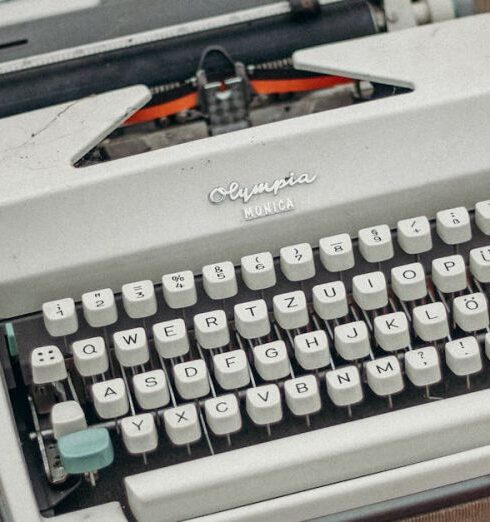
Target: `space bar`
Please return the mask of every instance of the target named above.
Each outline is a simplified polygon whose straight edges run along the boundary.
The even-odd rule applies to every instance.
[[[126,477],[125,486],[130,506],[138,522],[154,522],[175,521],[212,513],[365,475],[432,459],[489,444],[490,416],[490,390],[484,390],[305,433]]]

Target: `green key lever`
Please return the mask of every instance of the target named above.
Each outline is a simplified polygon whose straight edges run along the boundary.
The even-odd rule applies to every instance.
[[[70,474],[89,474],[92,485],[95,485],[95,479],[94,472],[108,466],[113,462],[114,454],[112,443],[108,430],[105,428],[90,428],[88,429],[64,435],[58,439],[58,447],[61,460],[66,472]]]

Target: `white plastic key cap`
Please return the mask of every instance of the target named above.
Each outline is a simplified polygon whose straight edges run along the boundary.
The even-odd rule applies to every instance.
[[[390,228],[384,224],[359,230],[358,234],[359,250],[366,261],[374,263],[384,261],[392,258],[394,254],[393,246]]]
[[[202,273],[204,290],[211,299],[216,300],[225,299],[236,295],[238,289],[234,265],[229,261],[203,266]]]
[[[91,389],[94,406],[99,417],[103,419],[110,419],[120,417],[127,414],[129,407],[127,392],[124,382],[122,378],[117,378],[93,384]]]
[[[269,381],[283,378],[290,374],[290,364],[285,343],[282,341],[274,341],[269,343],[256,346],[253,349],[254,364],[257,371],[263,380]]]
[[[273,303],[274,317],[281,328],[286,329],[293,329],[302,327],[308,325],[309,319],[306,298],[303,291],[294,291],[287,293],[277,295],[273,297]]]
[[[230,341],[230,337],[226,315],[222,309],[209,312],[202,313],[194,316],[194,327],[196,339],[202,348],[211,349],[227,346]]]
[[[207,424],[213,433],[217,435],[226,435],[234,433],[240,430],[242,425],[241,415],[238,402],[236,396],[232,394],[228,394],[206,400],[204,403],[205,416]]]
[[[255,424],[262,425],[277,423],[282,419],[283,414],[282,410],[281,397],[279,387],[275,384],[271,384],[247,389],[246,394],[246,410],[250,418]]]
[[[475,337],[466,337],[460,339],[448,342],[445,346],[445,353],[446,363],[450,369],[455,375],[462,376],[467,376],[479,372],[482,368],[482,361],[480,349],[477,341]]]
[[[113,335],[114,350],[116,357],[120,364],[126,367],[131,367],[146,364],[150,358],[147,338],[144,328],[139,327],[132,329],[116,332]]]
[[[78,328],[78,320],[74,300],[71,298],[67,298],[49,302],[43,304],[42,307],[44,322],[46,328],[49,334],[54,337],[66,336],[75,333]]]
[[[348,312],[348,304],[346,291],[344,283],[341,281],[335,281],[314,286],[312,290],[313,298],[313,306],[315,311],[322,319],[326,320],[337,319],[345,316]]]
[[[344,359],[348,361],[356,360],[367,356],[370,352],[370,344],[369,333],[365,322],[361,321],[357,321],[336,326],[334,332],[334,338],[335,348],[338,354]]]
[[[405,363],[405,371],[408,378],[415,386],[428,386],[440,382],[442,377],[441,372],[439,355],[435,347],[431,346],[421,348],[406,352],[404,359]]]
[[[135,397],[138,404],[143,410],[147,410],[161,408],[167,405],[170,400],[170,396],[166,376],[162,369],[150,370],[152,371],[137,374],[133,376],[133,388]]]
[[[312,278],[315,274],[315,267],[313,253],[311,245],[308,243],[303,243],[286,247],[280,249],[280,263],[281,269],[285,277],[290,281],[302,281]]]
[[[258,300],[252,301],[235,305],[234,312],[235,326],[238,332],[243,338],[248,339],[258,338],[268,335],[271,329],[266,301],[262,299]]]
[[[396,351],[408,347],[410,343],[410,336],[408,322],[406,315],[402,312],[396,312],[378,316],[374,320],[374,332],[376,341],[381,348],[386,351]]]
[[[177,407],[166,409],[163,416],[164,420],[165,430],[171,442],[176,445],[183,445],[195,442],[201,438],[201,429],[195,404],[191,403]]]
[[[477,292],[479,293],[470,294],[457,297],[453,300],[453,316],[456,323],[464,332],[472,332],[484,329],[489,326],[489,315],[487,299],[483,293]]]
[[[284,391],[286,404],[293,414],[299,416],[312,414],[320,410],[321,406],[321,401],[318,382],[314,375],[305,375],[300,377],[286,381],[284,384]]]
[[[374,393],[380,396],[388,396],[402,391],[404,386],[402,373],[398,359],[394,355],[373,360],[366,363],[366,369],[367,383]]]
[[[118,317],[117,309],[113,291],[109,288],[98,290],[82,294],[82,305],[85,318],[88,324],[93,327],[102,327],[110,325],[116,322]]]
[[[338,272],[348,270],[354,266],[355,262],[351,237],[347,234],[339,234],[320,239],[319,246],[320,259],[325,268],[330,272]]]
[[[148,317],[154,315],[157,310],[157,302],[154,287],[152,281],[147,280],[122,285],[122,299],[124,308],[128,316],[134,319]]]
[[[472,236],[470,217],[466,208],[462,207],[455,208],[439,211],[436,216],[436,229],[439,236],[444,243],[451,245],[459,244],[469,241]]]
[[[434,302],[414,308],[412,312],[413,316],[413,324],[415,332],[423,341],[430,342],[445,338],[449,335],[449,328],[447,312],[443,303],[439,302]]]
[[[104,339],[101,337],[96,337],[87,339],[74,342],[72,346],[73,360],[76,368],[79,374],[84,377],[99,375],[105,373],[109,367],[109,361]]]
[[[443,293],[449,293],[464,290],[467,286],[467,280],[465,263],[463,257],[460,255],[452,255],[446,257],[434,259],[432,262],[432,279],[436,287]]]
[[[189,400],[203,397],[209,394],[210,388],[208,372],[205,361],[201,359],[197,359],[177,364],[173,367],[175,386],[180,396],[184,399]]]
[[[67,373],[63,355],[57,346],[45,346],[36,348],[31,352],[31,367],[33,383],[39,385],[60,381],[67,378]]]
[[[297,335],[294,339],[294,351],[296,360],[304,370],[311,370],[323,368],[329,365],[330,361],[330,355],[328,341],[325,331],[321,330],[314,331]]]
[[[244,350],[234,350],[224,353],[218,354],[213,357],[214,372],[216,380],[223,389],[228,390],[237,389],[248,385],[250,381],[250,376],[247,358],[246,354]]]
[[[353,405],[362,401],[363,397],[363,391],[359,371],[356,366],[346,366],[344,367],[326,372],[326,385],[328,394],[331,400],[336,406],[343,407]]]
[[[57,439],[64,435],[87,429],[87,424],[84,411],[78,402],[73,400],[55,403],[51,410],[50,418],[53,431],[54,438]]]
[[[398,222],[397,227],[397,234],[398,242],[403,251],[409,254],[417,254],[426,252],[432,249],[432,245],[431,226],[429,221],[426,216],[419,216],[413,218],[405,219]]]
[[[197,301],[197,294],[195,284],[194,275],[192,271],[182,271],[170,274],[167,274],[162,277],[162,288],[165,301],[170,308],[177,309],[193,306]]]
[[[478,228],[486,235],[490,235],[490,200],[487,200],[476,203],[475,208],[475,222]]]
[[[426,277],[423,267],[421,263],[412,263],[406,265],[394,267],[391,271],[391,282],[393,291],[401,301],[412,301],[423,298],[427,295]]]
[[[384,307],[388,304],[388,297],[386,281],[384,273],[379,271],[354,276],[352,280],[352,291],[354,299],[359,306],[361,308],[365,310],[373,310]]]
[[[484,246],[486,247],[476,248],[471,250],[469,256],[469,262],[470,270],[475,279],[482,283],[486,283],[490,282],[490,246]]]
[[[189,349],[189,338],[184,320],[179,318],[174,320],[157,323],[152,327],[155,346],[160,356],[167,359],[182,356],[188,353]]]
[[[158,435],[153,416],[149,412],[121,419],[121,431],[123,440],[127,451],[131,454],[142,454],[153,451],[158,447]]]
[[[262,253],[241,257],[241,273],[243,281],[248,288],[252,290],[260,290],[272,287],[276,284],[276,275],[275,271],[274,260],[270,252],[262,252]]]

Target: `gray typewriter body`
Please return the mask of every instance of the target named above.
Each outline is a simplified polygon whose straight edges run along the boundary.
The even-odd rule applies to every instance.
[[[1,502],[5,521],[139,520],[241,520],[383,520],[486,494],[489,486],[490,367],[483,326],[468,331],[456,319],[453,300],[478,293],[488,296],[488,281],[468,269],[468,286],[445,292],[435,281],[433,260],[459,256],[469,265],[470,251],[487,248],[490,240],[475,204],[490,199],[490,15],[484,14],[299,50],[292,55],[295,69],[397,87],[402,94],[249,128],[97,164],[74,165],[152,97],[147,86],[135,85],[0,118],[0,267],[0,316],[6,335],[0,344],[4,383],[0,390],[0,435],[3,451],[0,466]],[[67,395],[80,401],[90,424],[109,431],[115,458],[111,466],[65,477],[59,484],[47,483],[40,447],[48,448],[48,473],[61,472],[45,401],[63,402]],[[348,321],[324,319],[312,301],[314,287],[340,281],[345,285],[350,320],[366,321],[372,346],[371,354],[352,363],[361,373],[363,400],[348,410],[334,404],[325,383],[326,374],[347,364],[336,350],[335,328]],[[121,439],[121,418],[145,413],[134,396],[133,376],[163,367],[175,403],[151,409],[160,446],[146,455],[129,455]],[[402,300],[392,287],[393,268],[419,262],[428,276],[429,294],[448,308],[450,333],[446,339],[424,340],[416,329],[413,308],[428,304],[424,299]],[[246,396],[251,383],[231,391],[217,381],[215,356],[234,350],[247,352],[254,387],[273,385],[281,392],[283,419],[263,424],[255,421]],[[112,357],[110,375],[82,378],[74,361],[74,341],[102,337]],[[405,353],[434,344],[442,365],[442,379],[426,392],[407,377]],[[124,380],[134,411],[102,419],[90,387],[109,378]],[[318,380],[322,409],[309,416],[295,414],[285,402],[286,381],[312,375]],[[241,428],[227,437],[213,434],[204,403],[215,396],[235,396],[241,412]],[[383,351],[374,332],[375,318],[400,310],[409,317],[410,347]],[[379,396],[366,379],[368,362],[392,355],[401,363],[404,391]],[[69,379],[51,387],[34,382],[33,349],[58,346],[66,363]],[[195,406],[202,437],[179,446],[165,432],[164,409]],[[157,355],[154,324],[182,320],[193,346],[182,358]],[[312,371],[301,366],[294,336],[322,330],[329,340],[330,362]],[[101,328],[89,324],[81,296],[97,289],[113,289],[118,320]],[[235,304],[265,301],[272,330],[258,339],[240,334]],[[430,222],[431,248],[414,256],[400,246],[398,222],[422,215]],[[205,394],[187,399],[178,387],[175,365],[204,360],[212,387]],[[320,239],[346,233],[352,238],[355,264],[341,272],[326,269]],[[127,365],[116,354],[115,333],[143,328],[151,355],[143,364]],[[353,277],[382,272],[387,281],[389,302],[371,309],[355,297]],[[243,257],[270,251],[277,280],[267,288],[253,289],[245,282]],[[192,271],[198,300],[183,309],[169,305],[163,275]],[[255,352],[265,342],[284,342],[292,367],[287,377],[267,377]],[[223,310],[232,338],[222,346],[203,346],[195,316]],[[156,311],[145,317],[128,316],[128,298],[120,288],[134,281],[154,283]],[[471,336],[479,343],[478,371],[453,372],[446,343]],[[52,335],[42,305],[72,298],[78,323],[73,332]],[[381,261],[368,261],[360,230],[387,224],[394,247],[393,255]],[[472,240],[449,243],[441,234],[440,210],[467,208]],[[293,291],[306,294],[307,324],[287,328],[273,299]],[[221,266],[231,262],[237,287],[228,297],[213,297],[203,266]],[[310,244],[314,275],[298,278],[288,272],[285,246]],[[31,404],[42,426],[32,425]],[[13,67],[22,57],[0,65]]]

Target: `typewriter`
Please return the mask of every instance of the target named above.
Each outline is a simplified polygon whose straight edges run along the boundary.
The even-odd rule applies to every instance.
[[[2,521],[218,521],[397,520],[490,495],[490,16],[486,2],[439,0],[254,1],[13,0],[0,3],[0,366],[0,507]]]

